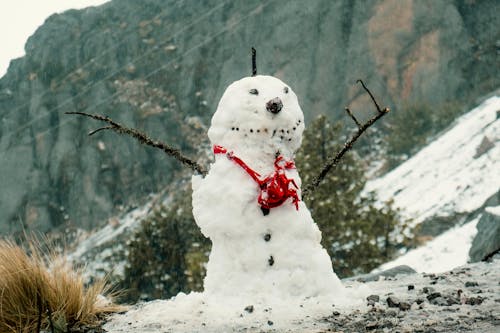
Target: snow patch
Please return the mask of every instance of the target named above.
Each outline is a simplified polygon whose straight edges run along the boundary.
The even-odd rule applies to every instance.
[[[458,119],[455,126],[446,132],[407,161],[382,177],[367,182],[365,192],[375,191],[382,203],[393,199],[395,207],[401,208],[404,215],[413,220],[417,224],[432,216],[447,216],[454,213],[471,212],[481,207],[487,199],[496,193],[500,187],[500,122],[497,113],[500,109],[500,95],[488,99],[479,106]],[[483,143],[488,142],[487,148]]]
[[[486,212],[491,214],[494,215],[500,216],[500,205],[496,206],[494,206],[486,207],[485,210]]]
[[[392,261],[382,265],[375,271],[382,271],[400,265],[408,265],[418,272],[435,273],[441,273],[466,264],[469,258],[468,254],[473,240],[477,232],[476,226],[481,216],[478,217],[462,226],[451,229],[425,244],[422,247],[412,250]]]

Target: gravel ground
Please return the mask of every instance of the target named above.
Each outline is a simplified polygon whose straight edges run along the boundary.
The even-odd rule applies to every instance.
[[[392,278],[387,278],[382,281],[366,283],[374,292],[367,300],[367,309],[360,309],[349,313],[335,312],[329,317],[324,319],[329,328],[319,332],[453,332],[500,332],[500,258],[498,257],[489,263],[470,264],[442,274],[414,274]]]
[[[500,255],[496,255],[491,261],[465,265],[448,272],[439,274],[422,274],[416,273],[383,278],[377,281],[365,282],[370,291],[365,304],[354,309],[332,309],[332,314],[319,320],[307,316],[286,326],[280,325],[279,320],[270,320],[254,323],[249,326],[234,325],[229,319],[214,318],[214,322],[220,322],[210,329],[208,322],[197,326],[195,318],[173,321],[164,321],[165,314],[161,310],[158,315],[151,316],[150,310],[141,315],[140,310],[148,303],[135,305],[136,313],[128,318],[118,316],[114,319],[128,324],[123,327],[115,326],[112,332],[204,332],[236,332],[240,333],[273,332],[314,333],[337,332],[468,332],[495,333],[500,332]],[[345,286],[355,288],[360,282],[346,281]],[[256,311],[242,310],[245,316],[255,315]],[[74,331],[100,333],[100,329]],[[161,300],[149,306],[162,306]]]

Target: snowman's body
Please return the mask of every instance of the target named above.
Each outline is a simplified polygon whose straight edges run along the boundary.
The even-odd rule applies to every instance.
[[[340,296],[344,289],[333,271],[330,258],[320,244],[321,234],[304,202],[299,201],[297,208],[291,195],[283,203],[265,212],[257,201],[260,191],[259,186],[246,169],[230,157],[235,156],[263,178],[274,173],[276,157],[281,155],[283,163],[292,161],[295,152],[300,146],[304,124],[303,115],[294,92],[280,80],[269,76],[257,76],[245,78],[230,85],[222,97],[208,133],[212,144],[221,147],[230,154],[218,153],[206,177],[193,176],[193,212],[196,222],[205,236],[211,239],[212,247],[204,283],[205,293],[209,295],[259,297],[276,296],[280,298],[295,297]],[[296,168],[288,167],[281,171],[290,182],[290,190],[300,198],[300,178]]]

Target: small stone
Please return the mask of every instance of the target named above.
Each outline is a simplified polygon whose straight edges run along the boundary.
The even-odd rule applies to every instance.
[[[433,292],[434,292],[435,289],[431,287],[424,287],[423,289],[423,293],[429,294]]]
[[[449,306],[448,302],[447,301],[444,297],[439,296],[430,300],[430,303],[434,305],[443,306]]]
[[[272,326],[274,324],[273,321],[269,320],[268,320],[267,324],[270,326]]]
[[[250,306],[246,306],[244,310],[248,312],[248,313],[252,313],[254,310],[254,306],[252,305],[248,305]]]
[[[439,297],[441,297],[441,293],[437,292],[434,292],[430,294],[427,297],[427,298],[430,302],[431,301],[436,298]]]
[[[452,305],[456,305],[460,304],[460,299],[458,297],[450,296],[446,298],[447,303],[451,306]]]
[[[484,299],[482,297],[478,296],[479,297],[471,297],[467,299],[466,298],[465,304],[472,305],[478,305],[482,304],[482,303]]]
[[[465,283],[465,287],[477,287],[478,285],[478,283],[474,281],[468,281],[466,282]]]
[[[413,285],[409,285],[407,286],[408,290],[408,291],[416,289],[415,288],[415,286]]]
[[[424,300],[420,298],[417,298],[415,302],[419,305],[425,302],[424,301]]]
[[[386,311],[386,315],[390,317],[394,317],[398,314],[397,313],[396,311],[391,309],[391,310]]]
[[[399,305],[399,309],[403,311],[407,311],[411,308],[411,304],[410,304],[407,302],[400,302]]]
[[[368,322],[365,327],[367,331],[368,330],[373,330],[378,328],[379,326],[377,321],[370,321],[372,322]]]
[[[266,242],[270,241],[271,239],[271,234],[265,234],[264,239]]]
[[[367,297],[367,301],[375,302],[379,302],[380,298],[378,295],[371,295]]]
[[[400,303],[400,301],[397,297],[393,296],[389,296],[386,301],[389,307],[398,307]]]

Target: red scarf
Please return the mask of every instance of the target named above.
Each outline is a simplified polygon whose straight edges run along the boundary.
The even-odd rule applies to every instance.
[[[295,165],[293,161],[285,161],[283,156],[278,156],[274,162],[275,172],[261,180],[260,175],[239,158],[235,156],[233,152],[229,152],[223,147],[218,145],[214,145],[213,150],[215,154],[226,154],[229,160],[233,161],[246,171],[249,176],[258,184],[260,191],[258,198],[258,202],[261,207],[265,209],[270,209],[279,206],[285,202],[288,198],[292,198],[292,201],[298,211],[298,203],[300,200],[297,193],[298,187],[294,180],[287,177],[284,170],[290,169],[294,169]]]

